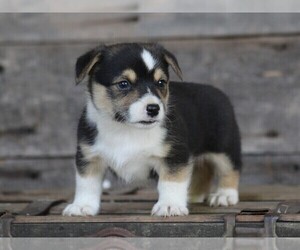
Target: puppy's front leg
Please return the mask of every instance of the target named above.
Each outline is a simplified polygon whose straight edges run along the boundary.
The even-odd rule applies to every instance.
[[[152,215],[161,216],[177,216],[188,215],[189,212],[187,207],[188,191],[191,176],[192,168],[190,165],[189,165],[176,169],[168,169],[164,168],[160,171],[159,176],[158,186],[159,200],[154,206],[152,210]]]
[[[63,211],[63,215],[72,216],[90,216],[95,215],[99,212],[100,206],[100,201],[102,190],[102,182],[105,171],[105,166],[102,160],[98,157],[94,157],[89,159],[84,158],[79,161],[77,159],[76,180],[76,186],[75,197],[73,203],[68,205]]]

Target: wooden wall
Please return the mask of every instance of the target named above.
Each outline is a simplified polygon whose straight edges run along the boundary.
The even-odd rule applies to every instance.
[[[44,188],[64,188],[73,186],[73,158],[75,150],[75,137],[77,121],[84,102],[84,86],[74,87],[74,65],[76,58],[87,50],[99,44],[126,41],[155,41],[160,42],[176,55],[184,73],[184,80],[209,83],[220,88],[228,94],[234,105],[242,135],[243,151],[245,166],[241,183],[248,184],[276,183],[283,184],[299,184],[300,168],[300,46],[300,14],[148,14],[124,13],[122,14],[0,14],[0,190],[6,190]]]

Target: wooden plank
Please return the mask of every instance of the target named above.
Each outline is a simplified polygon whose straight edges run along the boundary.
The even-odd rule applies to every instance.
[[[150,215],[151,208],[154,202],[114,202],[110,201],[102,203],[102,210],[99,215],[92,217],[71,217],[61,216],[61,212],[66,204],[57,205],[50,210],[50,215],[44,216],[29,216],[17,215],[12,222],[11,227],[11,234],[15,237],[90,237],[99,236],[105,230],[116,228],[122,229],[136,236],[149,237],[219,237],[224,235],[226,215],[236,215],[236,221],[238,226],[262,227],[265,218],[263,214],[244,214],[240,212],[243,210],[271,211],[271,213],[275,211],[279,203],[278,201],[263,201],[241,202],[235,206],[229,207],[210,208],[201,204],[189,204],[191,214],[187,216],[162,218],[163,217],[154,217]],[[300,227],[300,214],[278,214],[279,218],[276,224],[276,231],[278,236],[298,236]],[[273,186],[268,189],[265,187],[253,187],[245,187],[246,190],[254,192],[260,191],[275,192],[281,195],[288,191],[287,187],[279,187]],[[25,207],[28,203],[19,203],[9,204],[0,202],[0,211],[6,210],[17,213]],[[131,196],[136,196],[154,193],[152,189],[141,189],[135,194]],[[47,192],[26,192],[37,200],[39,195],[47,196]],[[300,190],[294,189],[292,191],[298,194]]]
[[[299,185],[300,173],[300,168],[299,164],[300,160],[300,155],[275,155],[269,154],[271,155],[244,155],[243,160],[243,164],[244,164],[241,176],[241,181],[242,185],[281,185],[292,186]]]
[[[189,204],[189,211],[190,215],[199,214],[223,214],[240,213],[244,209],[269,209],[274,210],[278,204],[278,201],[264,202],[257,201],[255,202],[241,202],[234,206],[228,207],[210,207],[206,204],[199,203],[195,203]],[[142,214],[146,215],[150,215],[152,208],[156,201],[144,202],[137,201],[127,202],[103,202],[102,200],[100,215],[119,215],[123,214],[124,215],[135,214],[142,215]],[[64,203],[51,209],[50,214],[53,215],[61,215],[63,210],[68,204]]]
[[[279,221],[291,222],[300,221],[300,214],[282,214],[279,219]]]
[[[246,201],[260,201],[258,200],[270,201],[274,200],[275,201],[294,200],[298,200],[299,198],[300,187],[299,184],[297,186],[279,185],[275,185],[252,185],[251,186],[247,185],[241,185],[240,190],[240,192],[241,200]]]
[[[29,203],[35,200],[40,199],[62,200],[70,196],[71,198],[71,192],[69,191],[63,190],[42,190],[28,191],[24,191],[25,189],[23,191],[15,192],[3,192],[3,190],[0,194],[0,202],[3,203]]]
[[[225,232],[225,226],[223,222],[209,223],[151,223],[74,223],[61,223],[39,223],[35,224],[33,223],[13,224],[11,228],[13,238],[14,237],[96,237],[100,234],[102,230],[114,228],[120,228],[138,237],[222,237]],[[300,224],[293,222],[278,222],[276,225],[277,236],[282,237],[298,237],[300,232]],[[263,228],[263,223],[261,221],[252,223],[251,224],[247,223],[252,228]]]
[[[30,12],[28,13],[35,12],[39,13],[50,12],[54,13],[57,12],[67,13],[69,12],[73,13],[86,12],[90,12],[94,13],[99,12],[117,12],[136,11],[138,6],[137,5],[141,0],[119,0],[107,1],[87,0],[83,2],[79,1],[60,0],[59,2],[51,2],[43,0],[33,0],[28,3],[21,0],[13,0],[9,2],[4,1],[0,0],[1,6],[1,12]]]
[[[10,213],[15,213],[19,212],[25,208],[28,204],[29,203],[2,203],[1,201],[0,206],[0,212],[4,212],[6,211]]]
[[[154,0],[150,1],[134,0],[119,0],[107,1],[87,0],[83,2],[79,1],[60,0],[60,1],[56,3],[45,0],[31,0],[29,4],[21,0],[12,0],[8,2],[4,0],[1,0],[1,12],[61,12],[65,13],[90,12],[94,13],[97,12],[123,12],[127,11],[152,12],[169,12],[173,13],[182,12],[207,12],[212,13],[221,12],[226,13],[239,12],[237,13],[258,12],[262,13],[269,12],[299,12],[300,8],[300,4],[296,1],[292,0],[287,0],[283,3],[279,0],[264,0],[263,2],[259,0],[244,1],[242,2],[238,0],[215,1],[197,0],[188,0],[183,2],[179,0]]]
[[[276,185],[241,185],[240,190],[240,198],[243,204],[249,204],[244,202],[261,201],[271,201],[296,200],[299,198],[300,186]],[[35,190],[28,190],[24,189],[18,192],[6,192],[2,191],[0,194],[0,203],[15,203],[30,202],[37,199],[53,199],[71,201],[73,197],[73,190],[65,189],[53,189]],[[153,204],[158,198],[157,194],[156,187],[152,186],[154,187],[144,189],[142,188],[137,193],[128,195],[129,194],[109,195],[104,193],[102,197],[102,202],[108,204],[113,203],[110,205],[114,206],[114,203],[121,204],[125,204],[124,202],[136,202],[141,204],[145,202],[150,202]]]
[[[66,159],[31,159],[15,160],[13,159],[0,161],[0,189],[3,193],[5,191],[14,192],[16,195],[19,191],[26,190],[33,190],[37,189],[40,190],[42,189],[47,190],[63,188],[68,188],[74,185],[75,174],[74,163],[74,159],[72,158]]]
[[[126,38],[134,36],[137,23],[138,14],[134,13],[96,13],[89,14],[79,13],[45,13],[31,14],[27,13],[17,14],[6,14],[0,13],[0,32],[1,34],[0,43],[34,43],[50,43],[67,41],[72,43],[73,42],[108,40],[116,40],[122,38]]]
[[[286,13],[230,13],[225,13],[159,13],[148,15],[141,15],[138,27],[139,33],[143,36],[149,36],[169,39],[173,37],[223,37],[246,36],[253,36],[277,34],[290,34],[299,33],[300,29],[299,28],[300,20],[298,14]],[[186,3],[180,2],[185,6],[186,6]]]
[[[14,237],[97,237],[102,230],[114,228],[120,228],[138,237],[214,237],[222,237],[225,232],[225,227],[224,222],[206,223],[178,223],[174,222],[168,223],[112,223],[63,223],[58,222],[56,223],[23,223],[13,224],[11,228],[13,238]],[[299,237],[300,229],[300,223],[290,222],[278,222],[276,225],[276,232],[278,237]],[[249,224],[253,228],[263,228],[262,217],[260,221]],[[202,243],[200,247],[204,247]]]
[[[0,156],[33,155],[55,155],[60,154],[67,155],[74,152],[76,140],[76,121],[83,106],[84,93],[82,88],[75,88],[73,79],[74,75],[73,70],[75,59],[79,53],[74,53],[70,50],[66,50],[62,47],[58,48],[54,46],[45,50],[45,47],[31,47],[27,48],[23,47],[0,47],[1,63],[4,68],[3,81],[1,85],[0,101],[7,100],[6,107],[19,107],[21,102],[24,105],[24,109],[28,114],[31,108],[26,106],[26,102],[21,101],[29,99],[35,100],[36,107],[39,111],[38,122],[33,133],[17,135],[2,133],[0,139],[1,151]],[[21,120],[23,116],[16,113],[7,113],[8,125],[17,119]],[[9,125],[6,129],[9,131],[12,129]]]
[[[262,13],[266,14],[281,13],[285,12],[289,13],[294,12],[299,12],[300,8],[300,3],[296,1],[292,0],[286,0],[284,3],[280,0],[266,0],[262,1],[258,0],[244,1],[234,0],[218,1],[196,0],[188,0],[184,1],[178,0],[166,0],[162,1],[158,0],[154,0],[150,1],[143,1],[141,5],[141,11],[149,12],[174,13],[182,12],[185,13],[241,13]]]
[[[142,13],[131,12],[127,13],[42,13],[36,13],[0,14],[0,43],[41,43],[75,41],[79,42],[88,41],[129,40],[136,39],[169,39],[178,37],[183,38],[216,37],[251,36],[277,34],[292,34],[299,33],[299,27],[300,21],[298,13],[206,13]],[[128,4],[128,8],[138,8],[133,0]]]
[[[99,215],[91,217],[74,217],[57,215],[41,216],[16,216],[14,222],[15,224],[30,223],[48,223],[46,224],[55,223],[115,223],[119,222],[126,223],[132,222],[137,223],[141,222],[148,223],[152,222],[167,223],[178,223],[182,222],[187,223],[195,223],[200,222],[198,223],[214,222],[214,223],[223,221],[223,215],[217,214],[213,214],[209,216],[200,214],[195,215],[182,216],[166,217],[161,217],[146,215],[129,215],[125,216],[119,215],[108,215],[110,216],[103,215]]]
[[[17,237],[96,237],[102,230],[110,228],[122,228],[134,235],[140,237],[163,237],[161,236],[170,237],[221,237],[224,233],[224,224],[220,222],[216,222],[212,223],[208,222],[195,223],[183,222],[178,223],[174,222],[168,223],[160,223],[162,219],[160,218],[160,222],[152,223],[145,223],[127,222],[115,223],[110,221],[109,223],[96,222],[92,223],[73,223],[75,222],[63,223],[59,222],[53,223],[21,223],[13,224],[11,228],[12,236]]]
[[[298,63],[298,57],[300,49],[299,37],[286,38],[229,40],[200,40],[163,42],[165,46],[176,55],[183,70],[185,81],[207,82],[225,91],[233,102],[241,130],[243,142],[243,152],[253,154],[276,153],[295,153],[300,152],[300,143],[296,135],[299,128],[300,115],[298,111],[300,95]],[[35,129],[29,134],[12,134],[3,132],[0,137],[0,157],[65,156],[74,156],[76,141],[76,126],[79,115],[84,104],[84,86],[74,88],[74,77],[73,68],[76,57],[97,44],[92,43],[81,45],[24,46],[8,46],[0,47],[1,63],[3,68],[0,101],[7,100],[5,105],[12,110],[17,109],[24,99],[35,100],[36,109],[39,115],[37,125],[35,118],[30,120]],[[6,116],[9,124],[14,124],[16,120],[21,120],[25,115],[12,113]],[[24,102],[24,114],[30,114],[31,106]],[[14,128],[8,125],[3,130],[10,131]]]

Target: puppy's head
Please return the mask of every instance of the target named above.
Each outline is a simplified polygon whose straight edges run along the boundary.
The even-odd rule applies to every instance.
[[[113,120],[142,128],[150,128],[155,126],[163,121],[167,110],[169,91],[169,76],[168,69],[170,65],[181,79],[181,71],[176,59],[173,55],[162,47],[156,44],[140,44],[132,43],[130,44],[119,44],[108,46],[100,46],[90,51],[78,58],[76,65],[76,82],[79,83],[88,75],[89,76],[88,89],[92,101],[99,112],[104,112],[110,115]]]

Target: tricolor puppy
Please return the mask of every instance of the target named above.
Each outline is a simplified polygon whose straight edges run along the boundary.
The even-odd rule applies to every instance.
[[[238,202],[238,193],[239,171],[241,167],[241,153],[239,132],[232,107],[227,97],[220,91],[212,86],[182,82],[170,82],[168,70],[169,65],[181,79],[181,71],[176,59],[171,53],[159,45],[131,43],[97,47],[78,58],[76,65],[76,79],[78,84],[88,75],[88,88],[87,103],[79,122],[78,131],[78,142],[76,158],[76,189],[74,201],[64,209],[63,215],[78,216],[96,215],[99,211],[103,176],[107,168],[111,168],[117,175],[127,181],[146,180],[153,171],[158,175],[158,186],[159,198],[152,210],[152,215],[165,216],[188,215],[187,201],[202,202],[205,198],[211,206],[224,206],[233,205]],[[210,193],[213,176],[217,176],[217,187],[213,193]]]

